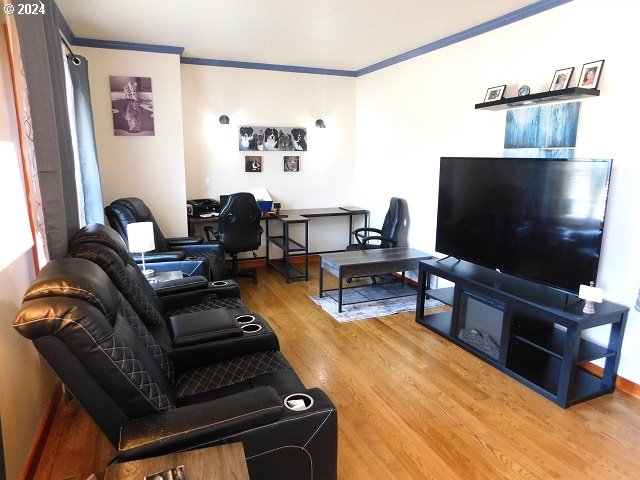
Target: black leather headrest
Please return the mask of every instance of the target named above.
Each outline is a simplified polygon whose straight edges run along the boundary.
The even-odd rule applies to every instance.
[[[115,319],[119,292],[104,271],[94,263],[84,259],[65,257],[51,261],[45,265],[24,295],[24,301],[42,298],[65,297],[82,300],[92,305],[105,315],[113,326]]]
[[[135,223],[136,220],[132,211],[124,205],[111,204],[105,207],[104,211],[110,225],[122,238],[128,246],[127,224],[131,223]]]
[[[84,227],[76,233],[69,243],[69,252],[71,256],[77,256],[73,253],[80,248],[81,245],[92,243],[96,243],[104,245],[112,250],[126,263],[130,263],[132,258],[122,237],[114,230],[104,225],[95,223],[96,224],[90,224]]]
[[[127,207],[133,214],[137,222],[138,221],[153,221],[153,216],[150,210],[144,201],[136,197],[127,197],[113,201],[112,204],[121,205]]]

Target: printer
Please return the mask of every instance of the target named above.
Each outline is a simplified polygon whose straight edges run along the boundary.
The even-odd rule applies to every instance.
[[[200,216],[204,215],[209,216],[215,212],[219,212],[219,202],[213,199],[207,198],[202,199],[197,199],[187,200],[187,214],[190,216]]]

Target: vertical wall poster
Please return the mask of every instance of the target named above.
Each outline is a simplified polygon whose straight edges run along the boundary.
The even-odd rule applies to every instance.
[[[573,158],[576,142],[580,103],[576,102],[518,109],[507,110],[504,144],[504,156],[509,157],[550,158]]]
[[[110,76],[110,84],[114,132],[114,136],[151,136],[155,135],[153,108],[153,100],[151,84],[151,78],[147,77],[117,76]]]

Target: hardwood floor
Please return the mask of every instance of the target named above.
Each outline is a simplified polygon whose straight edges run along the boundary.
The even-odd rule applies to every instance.
[[[564,410],[502,373],[415,323],[413,312],[343,324],[337,323],[310,300],[308,295],[318,295],[318,266],[311,263],[311,281],[287,283],[275,270],[259,269],[259,284],[240,278],[244,303],[268,320],[281,339],[281,349],[307,386],[320,386],[331,396],[339,411],[339,480],[408,479],[458,480],[533,479],[599,480],[640,478],[640,400],[621,391]],[[85,480],[93,471],[101,477],[115,452],[74,401],[59,408],[36,478],[55,480]]]

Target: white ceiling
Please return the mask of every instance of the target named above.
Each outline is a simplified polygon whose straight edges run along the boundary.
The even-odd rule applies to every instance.
[[[58,5],[75,37],[103,40],[183,47],[185,57],[355,71],[492,20],[533,4],[550,4],[551,0],[388,0],[134,0],[88,1],[84,0],[57,0]]]

